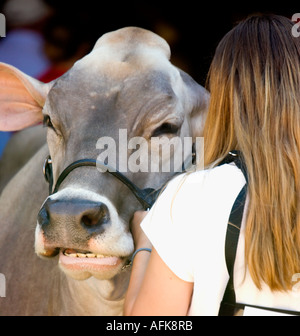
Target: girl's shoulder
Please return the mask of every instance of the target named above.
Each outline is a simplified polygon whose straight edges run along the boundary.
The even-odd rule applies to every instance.
[[[244,176],[241,170],[233,163],[229,163],[214,167],[214,168],[195,171],[182,174],[174,178],[168,185],[166,189],[167,193],[183,193],[187,192],[189,193],[194,192],[202,194],[220,193],[224,192],[227,193],[234,189],[237,185],[242,187],[246,181]]]

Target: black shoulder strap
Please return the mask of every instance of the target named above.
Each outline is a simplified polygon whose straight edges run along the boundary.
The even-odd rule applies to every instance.
[[[226,263],[228,271],[230,276],[221,304],[219,312],[219,316],[233,316],[234,314],[236,300],[234,288],[234,263],[235,261],[238,242],[243,214],[247,191],[247,185],[245,185],[240,192],[233,206],[229,219],[227,229],[225,245],[225,251]]]
[[[241,224],[243,216],[244,209],[247,192],[247,182],[240,192],[235,201],[232,207],[228,223],[226,236],[225,247],[225,253],[227,269],[230,276],[220,307],[219,316],[232,316],[234,315],[236,300],[234,289],[234,265],[240,231]],[[246,170],[242,157],[240,153],[236,151],[229,152],[229,154],[221,164],[233,162],[234,161],[237,167],[241,169],[248,182]]]

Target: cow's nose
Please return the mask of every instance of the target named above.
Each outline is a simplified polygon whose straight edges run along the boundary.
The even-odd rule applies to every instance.
[[[45,232],[56,226],[66,226],[67,229],[75,229],[82,228],[90,234],[95,233],[101,233],[104,229],[104,225],[110,222],[109,208],[104,204],[105,203],[79,199],[70,199],[66,200],[58,199],[52,200],[49,197],[41,209],[38,215],[38,221],[44,231]]]

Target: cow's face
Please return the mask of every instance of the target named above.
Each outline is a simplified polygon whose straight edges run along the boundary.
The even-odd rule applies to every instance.
[[[53,177],[55,182],[63,170],[77,159],[102,159],[119,170],[130,180],[140,188],[158,188],[179,168],[174,156],[180,157],[180,166],[184,158],[184,138],[200,136],[208,98],[207,92],[187,75],[173,66],[169,61],[169,48],[166,42],[151,32],[136,28],[127,28],[105,35],[99,40],[91,53],[76,63],[71,70],[47,87],[47,97],[42,111],[44,124],[48,127],[47,140],[53,164]],[[58,254],[60,267],[69,275],[77,279],[85,279],[91,276],[101,279],[109,279],[121,271],[134,249],[134,245],[128,224],[134,211],[140,208],[140,204],[128,188],[114,177],[93,167],[80,167],[70,173],[63,182],[58,191],[46,199],[39,213],[36,234],[35,250],[39,256],[52,257]],[[183,146],[177,146],[169,156],[162,158],[163,146],[169,146],[171,140],[176,138]],[[165,161],[172,161],[168,169],[162,172]],[[160,146],[152,141],[154,137],[160,139]],[[161,160],[161,165],[153,167],[153,163]]]

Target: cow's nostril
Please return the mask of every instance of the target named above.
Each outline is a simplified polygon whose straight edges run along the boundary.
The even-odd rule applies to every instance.
[[[90,227],[91,226],[97,225],[98,223],[98,219],[96,219],[93,217],[89,215],[84,215],[82,218],[82,223],[86,226]]]
[[[106,205],[100,203],[96,210],[95,208],[88,210],[83,214],[81,219],[81,223],[86,229],[91,230],[89,229],[95,230],[97,229],[104,224],[108,223],[110,220],[109,211]]]
[[[42,227],[48,225],[49,223],[50,218],[49,213],[45,207],[42,207],[39,212],[38,215],[38,221],[39,223]]]

